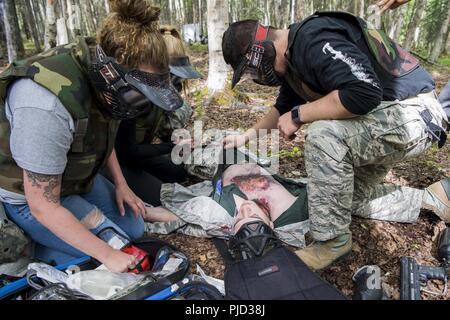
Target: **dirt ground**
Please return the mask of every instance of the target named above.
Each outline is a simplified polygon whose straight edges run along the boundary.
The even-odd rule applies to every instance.
[[[436,258],[436,239],[445,226],[433,213],[423,210],[418,221],[413,224],[392,223],[354,218],[351,227],[354,243],[352,255],[345,260],[319,272],[322,277],[342,291],[347,297],[352,297],[354,290],[352,276],[357,269],[364,265],[378,265],[381,269],[384,292],[391,299],[399,299],[400,256],[413,256],[420,264],[438,266],[439,262]],[[196,81],[190,84],[191,97],[188,99],[196,110],[195,118],[204,120],[204,128],[239,129],[245,130],[265,113],[275,101],[277,89],[261,87],[249,81],[242,82],[234,92],[210,102],[200,94],[205,86],[205,81]],[[450,174],[450,144],[441,149],[434,147],[425,154],[413,160],[397,164],[386,177],[386,182],[418,188],[424,188]],[[191,259],[192,269],[195,273],[195,267],[198,263],[209,275],[223,279],[224,265],[211,240],[194,238],[178,234],[173,234],[163,237],[181,248]],[[280,170],[283,175],[291,177],[306,177],[303,159],[304,127],[301,134],[292,142],[281,141],[280,147],[283,156],[280,160]],[[426,64],[427,69],[431,72],[437,83],[438,93],[449,79],[450,69]],[[207,55],[203,52],[191,52],[193,63],[207,76]],[[429,282],[429,290],[443,290],[443,285],[438,282]],[[422,299],[450,299],[450,294],[445,297],[437,297],[423,292]]]
[[[422,211],[418,222],[411,224],[391,223],[353,218],[352,228],[354,245],[351,257],[318,273],[325,279],[334,285],[350,298],[353,294],[354,287],[351,278],[354,272],[363,265],[378,265],[381,269],[384,289],[390,299],[399,299],[399,289],[400,257],[407,255],[415,257],[420,264],[437,266],[438,262],[435,256],[437,236],[446,226],[431,213]],[[211,101],[205,95],[205,80],[197,80],[190,83],[188,100],[195,109],[195,120],[202,119],[206,128],[233,129],[246,129],[254,123],[268,110],[275,100],[277,89],[262,87],[247,81],[241,83],[234,92],[229,91],[223,96]],[[450,174],[450,142],[442,149],[433,148],[422,156],[410,161],[400,163],[393,168],[386,178],[386,182],[419,188],[423,188]],[[187,254],[191,261],[193,273],[197,263],[211,276],[223,279],[224,265],[211,240],[184,236],[179,234],[171,234],[163,238],[176,245]],[[289,177],[306,177],[303,159],[304,129],[293,142],[281,141],[280,150],[284,150],[280,163],[281,173]],[[450,68],[437,66],[426,65],[427,69],[431,72],[437,83],[438,93],[449,79]],[[192,49],[191,57],[195,66],[207,77],[207,52]],[[450,299],[450,294],[445,297],[437,297],[423,293],[423,299]],[[440,283],[430,282],[429,289],[438,290],[443,287]],[[0,60],[0,72],[2,64]]]

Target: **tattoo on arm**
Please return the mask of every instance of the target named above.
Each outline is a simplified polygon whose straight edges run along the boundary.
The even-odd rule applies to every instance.
[[[47,201],[55,203],[59,203],[60,198],[59,191],[56,195],[54,191],[60,187],[62,178],[61,175],[50,175],[40,174],[32,172],[25,170],[28,179],[33,187],[45,190],[43,194]]]

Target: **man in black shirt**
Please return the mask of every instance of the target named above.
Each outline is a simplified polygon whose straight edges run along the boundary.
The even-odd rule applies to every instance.
[[[257,21],[249,20],[233,23],[224,34],[222,46],[225,61],[234,68],[233,87],[245,73],[261,85],[281,86],[275,107],[250,130],[240,136],[226,137],[224,141],[225,148],[240,147],[250,140],[258,137],[258,129],[279,129],[283,138],[292,139],[303,124],[311,123],[306,131],[305,152],[305,163],[308,176],[308,203],[311,225],[311,234],[316,243],[296,252],[311,268],[321,269],[351,252],[351,234],[349,228],[352,214],[370,218],[413,223],[422,207],[430,208],[444,220],[450,221],[450,201],[446,196],[446,190],[450,196],[450,182],[440,182],[424,190],[380,184],[393,164],[423,153],[436,140],[442,146],[446,137],[444,129],[447,125],[445,115],[434,93],[434,81],[414,57],[362,20],[347,13],[318,13],[284,30],[263,27]]]

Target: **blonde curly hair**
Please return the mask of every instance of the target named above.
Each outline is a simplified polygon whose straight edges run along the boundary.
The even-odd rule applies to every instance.
[[[107,55],[115,58],[117,62],[131,68],[136,68],[142,64],[151,65],[157,68],[162,72],[168,70],[169,62],[169,57],[164,39],[159,30],[159,25],[158,21],[160,13],[160,8],[153,6],[149,0],[109,0],[111,12],[106,18],[97,36],[97,40]]]

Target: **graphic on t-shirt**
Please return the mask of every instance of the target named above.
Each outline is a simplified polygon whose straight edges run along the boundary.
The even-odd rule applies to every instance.
[[[333,61],[337,59],[342,61],[347,64],[350,68],[353,75],[359,80],[368,83],[377,88],[380,88],[380,85],[366,73],[366,69],[363,67],[361,63],[357,63],[355,59],[340,51],[335,50],[330,44],[328,41],[324,46],[322,50],[325,55],[327,55],[327,50],[332,56]]]

